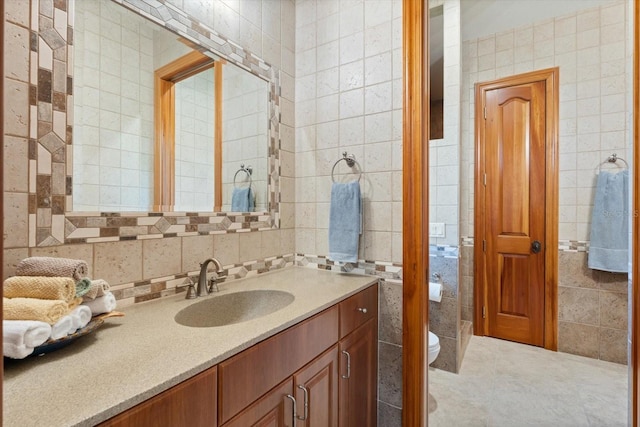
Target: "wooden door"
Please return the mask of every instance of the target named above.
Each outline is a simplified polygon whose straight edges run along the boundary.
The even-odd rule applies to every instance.
[[[486,271],[486,317],[488,335],[499,338],[540,346],[544,345],[545,287],[545,264],[546,164],[546,92],[545,81],[539,80],[511,85],[506,81],[504,86],[484,91],[482,102],[484,106],[483,128],[484,168],[483,182],[484,188],[484,226],[483,247]]]
[[[373,319],[368,321],[346,337],[340,341],[339,350],[340,363],[339,370],[340,375],[339,396],[339,427],[371,427],[377,425],[377,336],[376,331],[377,321]]]
[[[475,108],[475,134],[476,160],[475,164],[474,285],[474,333],[542,346],[557,351],[558,215],[558,140],[559,68],[551,68],[484,83],[476,83]]]
[[[254,403],[242,411],[222,426],[227,427],[293,427],[295,423],[293,416],[294,411],[293,406],[293,401],[287,396],[292,396],[293,388],[292,378],[289,378],[266,394]]]
[[[294,388],[297,405],[298,427],[329,427],[338,425],[338,349],[337,344],[294,375]]]

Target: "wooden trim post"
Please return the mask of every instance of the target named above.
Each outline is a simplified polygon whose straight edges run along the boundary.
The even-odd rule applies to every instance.
[[[403,0],[403,181],[403,369],[403,403],[402,420],[403,426],[412,427],[426,426],[428,422],[428,256],[429,243],[428,228],[428,150],[429,128],[429,94],[428,1]]]

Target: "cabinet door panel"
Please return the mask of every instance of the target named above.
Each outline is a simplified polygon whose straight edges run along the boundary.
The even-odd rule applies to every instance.
[[[294,382],[297,405],[297,413],[299,417],[297,427],[326,427],[337,426],[338,422],[338,346],[336,345],[294,375]],[[301,420],[305,414],[304,410],[305,392],[301,387],[306,388],[306,398],[308,402],[307,418]]]
[[[293,427],[293,402],[285,396],[293,394],[293,383],[291,378],[290,378],[274,388],[257,401],[242,411],[231,420],[223,425],[223,427]]]
[[[341,341],[339,347],[340,351],[339,358],[340,362],[339,411],[339,427],[353,427],[376,426],[377,376],[377,318],[370,320]]]
[[[99,427],[213,427],[217,425],[216,367],[213,367],[118,415],[102,423]]]

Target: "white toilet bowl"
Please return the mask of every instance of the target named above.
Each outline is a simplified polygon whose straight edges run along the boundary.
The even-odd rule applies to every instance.
[[[440,350],[440,346],[439,339],[435,334],[429,331],[428,336],[428,362],[429,366],[438,356]]]

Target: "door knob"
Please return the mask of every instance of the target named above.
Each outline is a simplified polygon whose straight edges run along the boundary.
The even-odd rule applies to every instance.
[[[534,254],[536,254],[540,252],[542,248],[542,246],[540,242],[536,240],[531,245],[531,249]]]

